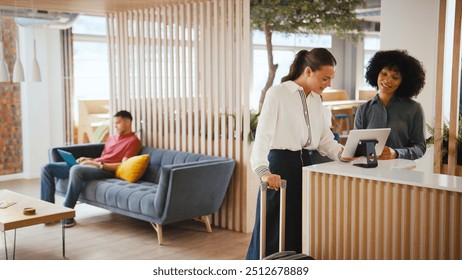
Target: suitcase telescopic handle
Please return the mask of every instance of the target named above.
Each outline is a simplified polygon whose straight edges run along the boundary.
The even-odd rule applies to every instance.
[[[261,182],[260,185],[260,189],[261,191],[269,189],[268,184],[268,182]],[[281,188],[286,188],[287,184],[287,181],[283,179],[281,179],[281,184],[280,188],[283,189]]]
[[[259,187],[260,191],[260,259],[263,259],[266,255],[266,201],[268,186],[268,182],[262,182]],[[284,251],[285,247],[285,228],[286,196],[286,192],[287,180],[281,180],[280,195],[280,210],[279,241],[279,251]]]

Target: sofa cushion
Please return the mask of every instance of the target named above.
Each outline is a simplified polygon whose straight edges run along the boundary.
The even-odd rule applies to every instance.
[[[87,185],[81,195],[81,197],[84,201],[92,204],[103,205],[113,208],[117,208],[122,210],[153,217],[161,214],[154,209],[154,202],[157,192],[158,186],[152,183],[140,181],[136,183],[131,183],[117,179],[106,179],[104,180],[96,180],[88,181]]]
[[[149,163],[149,154],[143,154],[141,155],[132,157],[121,163],[118,167],[115,172],[115,177],[124,180],[128,182],[133,183],[139,180],[144,174]]]
[[[141,180],[150,182],[158,184],[159,182],[161,171],[161,166],[184,163],[196,162],[206,160],[211,160],[216,159],[216,157],[202,154],[192,153],[173,150],[162,149],[147,147],[143,147],[141,154],[150,154],[149,166],[146,171]]]

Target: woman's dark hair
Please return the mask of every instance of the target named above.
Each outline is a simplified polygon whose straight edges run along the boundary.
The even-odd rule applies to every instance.
[[[292,80],[296,80],[303,72],[307,67],[311,67],[312,71],[316,71],[323,66],[334,66],[337,64],[336,60],[332,54],[328,50],[324,48],[315,48],[310,51],[306,50],[302,50],[297,53],[293,62],[290,67],[289,73],[281,79],[281,82]]]
[[[116,117],[121,117],[123,119],[129,119],[131,122],[133,119],[131,113],[125,110],[122,110],[118,112],[113,116]]]
[[[421,62],[409,55],[406,50],[391,50],[387,51],[379,51],[371,58],[366,69],[365,79],[372,86],[378,89],[377,79],[379,74],[383,68],[386,68],[393,71],[399,72],[401,76],[401,83],[395,93],[397,96],[401,97],[410,98],[418,95],[424,86],[425,84],[425,71]]]

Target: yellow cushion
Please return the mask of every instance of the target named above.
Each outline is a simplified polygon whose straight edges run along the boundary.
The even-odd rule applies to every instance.
[[[135,156],[128,159],[120,164],[115,172],[116,179],[117,178],[133,183],[139,180],[143,175],[149,163],[149,154],[142,154],[144,155]]]

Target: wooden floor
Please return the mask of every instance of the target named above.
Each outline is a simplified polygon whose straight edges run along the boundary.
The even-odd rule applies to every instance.
[[[148,260],[152,259],[173,260],[207,260],[211,259],[224,260],[235,260],[244,259],[248,244],[250,240],[250,234],[236,232],[214,227],[212,233],[207,233],[205,227],[202,223],[194,221],[186,221],[164,226],[163,238],[165,243],[159,247],[155,231],[151,225],[147,222],[116,214],[100,208],[85,204],[79,204],[75,207],[77,225],[65,230],[66,245],[66,259],[79,260]],[[62,260],[62,233],[60,224],[48,225],[44,224],[17,229],[16,234],[16,259],[23,260]],[[16,180],[0,182],[0,189],[7,189],[33,197],[39,198],[40,190],[38,178],[31,180]],[[9,257],[11,258],[13,249],[14,229],[6,232]],[[5,259],[4,239],[1,232],[0,259]],[[62,203],[64,198],[57,196],[56,203]]]

